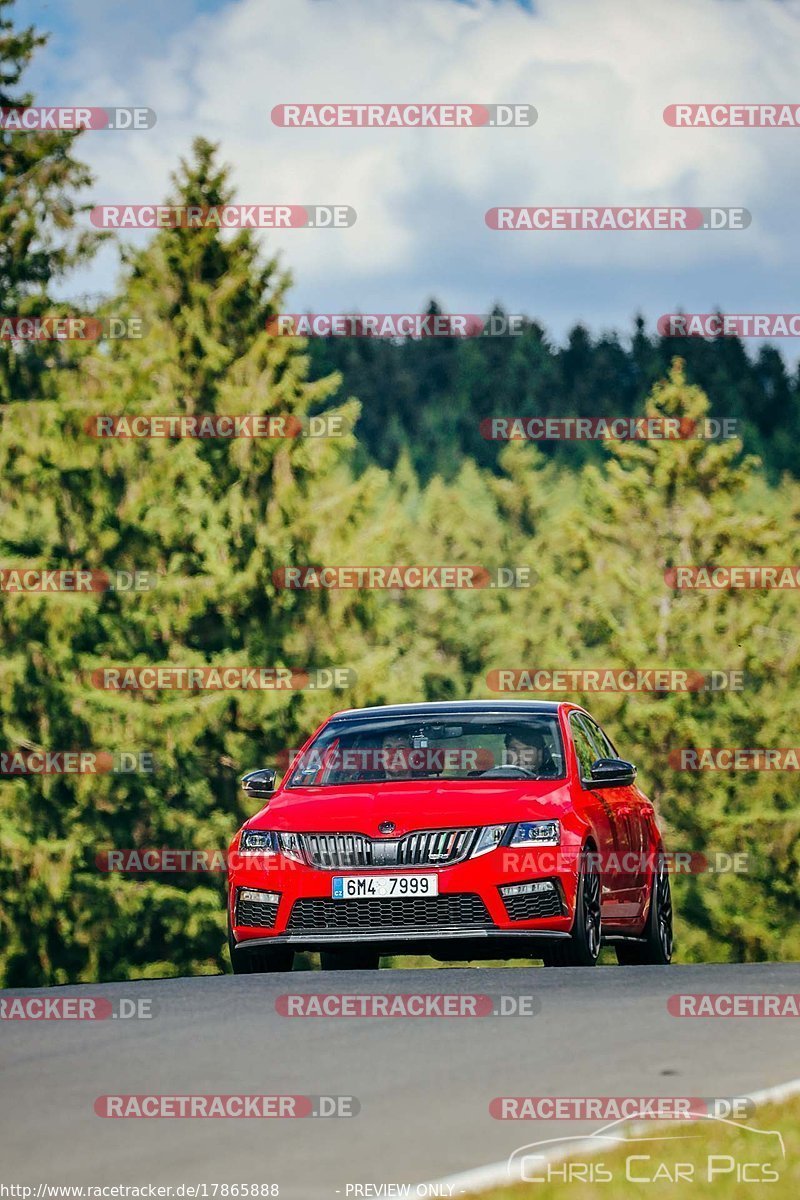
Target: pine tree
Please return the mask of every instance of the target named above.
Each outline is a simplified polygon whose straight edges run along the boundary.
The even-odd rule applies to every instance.
[[[757,476],[757,461],[741,456],[741,440],[710,441],[693,439],[611,443],[608,467],[586,471],[574,537],[579,554],[578,585],[568,611],[578,633],[583,665],[680,668],[743,673],[744,690],[714,690],[691,694],[583,697],[586,703],[619,732],[619,739],[642,764],[643,784],[664,815],[673,849],[712,854],[747,852],[751,860],[748,874],[678,879],[676,890],[689,927],[683,945],[685,955],[739,960],[797,953],[800,942],[784,940],[797,919],[796,873],[800,849],[800,821],[790,815],[795,808],[791,776],[677,771],[669,755],[684,747],[769,747],[789,745],[798,710],[791,678],[800,663],[799,651],[781,653],[768,634],[771,626],[783,627],[798,604],[792,594],[757,591],[680,591],[670,586],[670,569],[680,565],[782,564],[793,559],[788,511],[799,503],[796,487],[770,494]],[[681,360],[674,361],[667,380],[655,387],[645,409],[649,418],[671,417],[702,425],[710,413],[707,395],[687,382]]]
[[[73,157],[73,143],[80,134],[68,131],[23,132],[0,129],[0,316],[38,316],[63,310],[49,299],[52,285],[92,253],[99,235],[78,230],[75,218],[89,207],[78,203],[76,196],[93,181],[87,168]],[[9,13],[13,0],[0,0],[0,108],[26,107],[33,103],[33,97],[20,89],[20,81],[35,53],[48,39],[31,28],[16,29]],[[44,371],[55,361],[57,344],[33,344],[14,351],[9,340],[0,340],[0,402],[36,395]]]
[[[351,486],[342,462],[351,437],[224,441],[195,439],[97,440],[84,432],[92,414],[287,414],[301,422],[327,399],[337,380],[308,381],[302,342],[268,335],[264,322],[280,306],[287,280],[271,261],[265,263],[251,234],[182,229],[160,231],[144,250],[128,256],[123,289],[113,311],[143,316],[147,335],[83,354],[77,371],[62,376],[57,401],[11,406],[0,436],[4,520],[0,552],[5,561],[148,572],[159,577],[154,590],[83,597],[6,596],[0,612],[0,632],[9,649],[0,708],[4,744],[153,753],[157,774],[19,780],[7,784],[0,824],[39,897],[35,917],[16,877],[6,880],[7,945],[3,954],[8,981],[27,983],[220,968],[225,938],[220,876],[137,880],[98,874],[94,859],[102,849],[154,846],[208,849],[224,848],[244,814],[236,777],[245,769],[267,762],[341,702],[336,693],[224,692],[100,692],[86,683],[93,669],[123,663],[299,667],[338,665],[350,650],[331,636],[315,596],[276,589],[273,570],[311,557],[313,547],[337,521],[346,528],[359,508],[360,484]],[[226,171],[216,165],[214,148],[199,140],[175,180],[172,201],[212,206],[230,197]],[[356,418],[353,403],[339,408],[345,430]],[[35,866],[50,861],[51,875]]]

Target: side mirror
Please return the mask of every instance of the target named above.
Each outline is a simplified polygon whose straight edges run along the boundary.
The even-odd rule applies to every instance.
[[[241,786],[247,796],[257,799],[267,799],[274,793],[276,785],[276,770],[269,768],[264,768],[247,773],[242,777]]]
[[[591,768],[591,781],[596,787],[627,786],[634,782],[637,772],[636,767],[630,762],[615,758],[602,758],[595,761]]]

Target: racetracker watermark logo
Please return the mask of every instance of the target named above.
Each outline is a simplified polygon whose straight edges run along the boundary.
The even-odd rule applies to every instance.
[[[228,1094],[192,1094],[176,1095],[154,1094],[138,1094],[108,1095],[99,1096],[94,1104],[94,1112],[100,1117],[130,1119],[166,1118],[191,1119],[231,1118],[280,1119],[325,1118],[352,1118],[357,1116],[362,1106],[355,1096]]]
[[[151,1019],[156,1015],[157,1007],[153,1000],[142,997],[133,998],[123,997],[112,998],[86,996],[52,997],[39,995],[0,998],[0,1020],[68,1020]]]
[[[686,440],[693,439],[708,440],[729,439],[737,436],[737,422],[735,418],[695,420],[688,418],[620,417],[569,417],[565,418],[508,416],[485,418],[480,422],[479,429],[484,440],[501,441],[609,441]]]
[[[355,670],[348,667],[325,667],[296,670],[280,667],[231,666],[209,667],[167,665],[163,666],[129,666],[102,667],[90,673],[89,682],[92,687],[102,690],[119,691],[123,690],[138,691],[164,690],[189,691],[254,690],[277,691],[327,690],[351,687],[358,680]]]
[[[663,868],[672,875],[748,874],[750,869],[750,855],[746,852],[735,852],[707,849],[703,851],[687,851],[627,852],[607,851],[584,854],[577,848],[561,848],[554,850],[542,847],[534,849],[502,849],[500,870],[514,879],[528,873],[535,876],[574,874],[584,860],[604,877],[621,874],[628,875],[644,875]]]
[[[158,120],[155,111],[147,107],[78,107],[20,106],[0,108],[0,128],[12,132],[44,132],[58,130],[140,130],[153,128]]]
[[[532,104],[419,103],[288,103],[275,105],[270,113],[273,125],[288,128],[419,128],[532,127],[536,122],[539,114]]]
[[[78,568],[60,569],[45,569],[30,566],[0,567],[0,592],[10,594],[72,594],[103,593],[108,591],[127,592],[140,592],[150,590],[158,584],[158,575],[151,571],[129,571],[121,570],[109,571]]]
[[[142,317],[95,317],[70,314],[66,315],[33,317],[23,316],[0,316],[0,341],[39,342],[81,340],[89,341],[131,339],[139,339],[145,336],[145,323]]]
[[[748,210],[740,207],[722,208],[676,207],[497,207],[489,209],[485,215],[485,223],[490,229],[498,231],[662,231],[739,230],[749,227],[752,219]]]
[[[138,773],[151,774],[156,770],[153,754],[148,751],[32,750],[0,750],[0,776],[57,775],[80,774],[131,774]]]
[[[747,338],[800,337],[800,313],[725,314],[718,313],[683,313],[665,314],[658,318],[657,331],[662,337],[703,338],[715,339],[728,337]]]
[[[232,870],[246,868],[252,870],[273,871],[279,866],[282,873],[303,869],[304,864],[283,856],[278,850],[262,850],[240,854],[222,849],[139,848],[135,849],[105,849],[98,852],[94,858],[95,867],[103,873],[142,874],[224,874]]]
[[[717,748],[683,748],[672,750],[668,758],[669,764],[674,770],[689,771],[776,771],[783,772],[800,770],[800,747],[772,748],[721,747]]]
[[[766,590],[795,590],[800,588],[800,567],[791,565],[732,565],[728,566],[690,565],[680,565],[667,568],[664,577],[667,586],[677,590],[683,589],[692,590],[700,589],[713,590],[749,589]]]
[[[213,414],[195,415],[97,414],[87,418],[84,424],[84,432],[92,437],[103,439],[147,439],[154,438],[193,439],[277,439],[341,437],[347,432],[343,417],[336,413],[325,413],[306,417],[302,419],[292,414]]]
[[[348,205],[285,204],[279,205],[254,204],[213,206],[209,207],[161,204],[105,204],[94,207],[90,214],[92,225],[104,229],[196,229],[213,228],[217,229],[240,228],[250,229],[349,228],[355,224],[357,217],[356,210]]]
[[[489,1103],[489,1113],[495,1120],[565,1120],[569,1121],[590,1120],[612,1121],[621,1120],[692,1120],[706,1116],[743,1118],[751,1114],[756,1107],[748,1097],[723,1098],[631,1096],[605,1097],[543,1097],[525,1096],[521,1097],[496,1097]]]
[[[510,751],[504,751],[501,762],[497,761],[492,751],[484,747],[458,747],[432,746],[380,748],[331,746],[319,751],[313,747],[303,754],[300,749],[279,751],[276,757],[277,764],[284,771],[291,766],[310,772],[321,770],[359,774],[363,772],[383,772],[440,773],[444,771],[486,771],[497,765],[519,765],[511,760],[517,757]]]
[[[660,668],[652,669],[624,668],[550,669],[495,669],[488,672],[485,683],[492,692],[611,692],[650,692],[657,693],[686,692],[690,693],[744,690],[744,672],[740,670],[693,670]]]
[[[541,1002],[532,995],[511,995],[424,993],[391,995],[379,993],[295,993],[278,996],[275,1001],[275,1011],[281,1016],[291,1018],[379,1018],[423,1019],[440,1018],[533,1017],[541,1011]]]
[[[797,1019],[800,1015],[800,994],[783,993],[737,994],[730,993],[720,994],[676,994],[668,997],[667,1010],[670,1015],[681,1018],[715,1017],[720,1018],[788,1018]]]
[[[709,103],[705,104],[673,103],[663,109],[663,121],[670,126],[680,128],[742,127],[755,128],[800,127],[800,105],[781,103]]]
[[[266,330],[273,336],[330,338],[337,337],[362,337],[386,339],[464,338],[522,336],[530,326],[530,320],[522,314],[437,314],[404,313],[384,314],[370,313],[332,314],[307,314],[278,314],[267,319]]]
[[[94,860],[96,868],[104,873],[159,874],[179,874],[202,873],[224,874],[230,869],[246,866],[265,870],[275,866],[276,856],[263,851],[259,856],[230,854],[224,849],[209,850],[165,848],[140,848],[136,849],[106,849],[98,852]],[[290,867],[293,860],[287,860],[286,865]]]
[[[532,585],[532,568],[525,566],[503,566],[491,569],[483,566],[429,565],[394,565],[381,566],[288,566],[277,569],[271,574],[275,588],[291,590],[478,590],[490,588],[526,588]]]

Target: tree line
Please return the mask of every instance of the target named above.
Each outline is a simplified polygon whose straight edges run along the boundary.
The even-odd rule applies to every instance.
[[[638,767],[675,851],[747,855],[744,871],[675,878],[679,958],[737,960],[800,957],[797,880],[800,831],[794,779],[787,772],[678,771],[671,756],[678,747],[791,746],[797,734],[798,594],[766,590],[684,591],[669,586],[669,569],[683,563],[792,563],[800,498],[791,446],[797,387],[772,349],[752,361],[732,342],[664,345],[638,330],[630,347],[576,330],[561,349],[534,327],[522,339],[419,342],[307,341],[268,333],[268,321],[283,310],[291,278],[247,230],[222,238],[215,229],[162,229],[144,249],[124,251],[120,284],[92,315],[143,318],[143,338],[0,346],[0,568],[83,569],[116,578],[147,577],[153,586],[64,593],[0,591],[0,751],[94,751],[106,763],[147,761],[148,769],[0,777],[0,982],[11,986],[227,970],[222,871],[130,873],[107,870],[109,850],[160,848],[219,852],[247,813],[237,780],[248,769],[281,761],[333,710],[362,704],[491,696],[488,674],[504,667],[667,667],[742,672],[743,690],[570,696],[591,709]],[[0,312],[41,316],[70,310],[51,293],[98,245],[80,229],[92,184],[71,133],[24,134],[0,132]],[[744,439],[543,446],[488,443],[475,434],[480,420],[495,413],[598,414],[698,419],[710,413],[743,417]],[[276,582],[287,565],[433,563],[530,567],[530,586],[471,590],[290,590]],[[127,691],[96,687],[97,671],[117,666],[348,668],[334,690]],[[314,414],[334,415],[342,435],[316,438],[99,438],[87,432],[96,414],[289,416],[302,425]],[[219,148],[199,138],[176,167],[168,202],[205,206],[230,202],[233,190]],[[0,0],[1,107],[31,103],[19,81],[41,38],[13,27],[8,0]]]

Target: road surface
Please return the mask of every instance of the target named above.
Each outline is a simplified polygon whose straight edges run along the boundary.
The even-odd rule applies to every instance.
[[[0,1021],[0,1182],[8,1184],[278,1184],[282,1200],[326,1200],[381,1192],[353,1190],[353,1185],[417,1183],[504,1159],[516,1148],[533,1140],[592,1131],[597,1123],[499,1121],[489,1116],[488,1103],[496,1096],[733,1096],[769,1087],[796,1075],[797,1024],[789,1019],[677,1019],[667,1012],[667,997],[675,993],[800,993],[800,964],[576,969],[455,969],[205,977],[39,990],[37,996],[104,997],[116,1005],[121,997],[152,1001],[156,1010],[152,1019]],[[102,1094],[199,1094],[352,1095],[362,1106],[356,1117],[319,1119],[108,1119],[96,1115],[93,1102]],[[473,993],[534,998],[539,1011],[533,1016],[425,1019],[289,1018],[276,1013],[276,997],[291,992]],[[5,991],[0,1001],[31,993]]]

